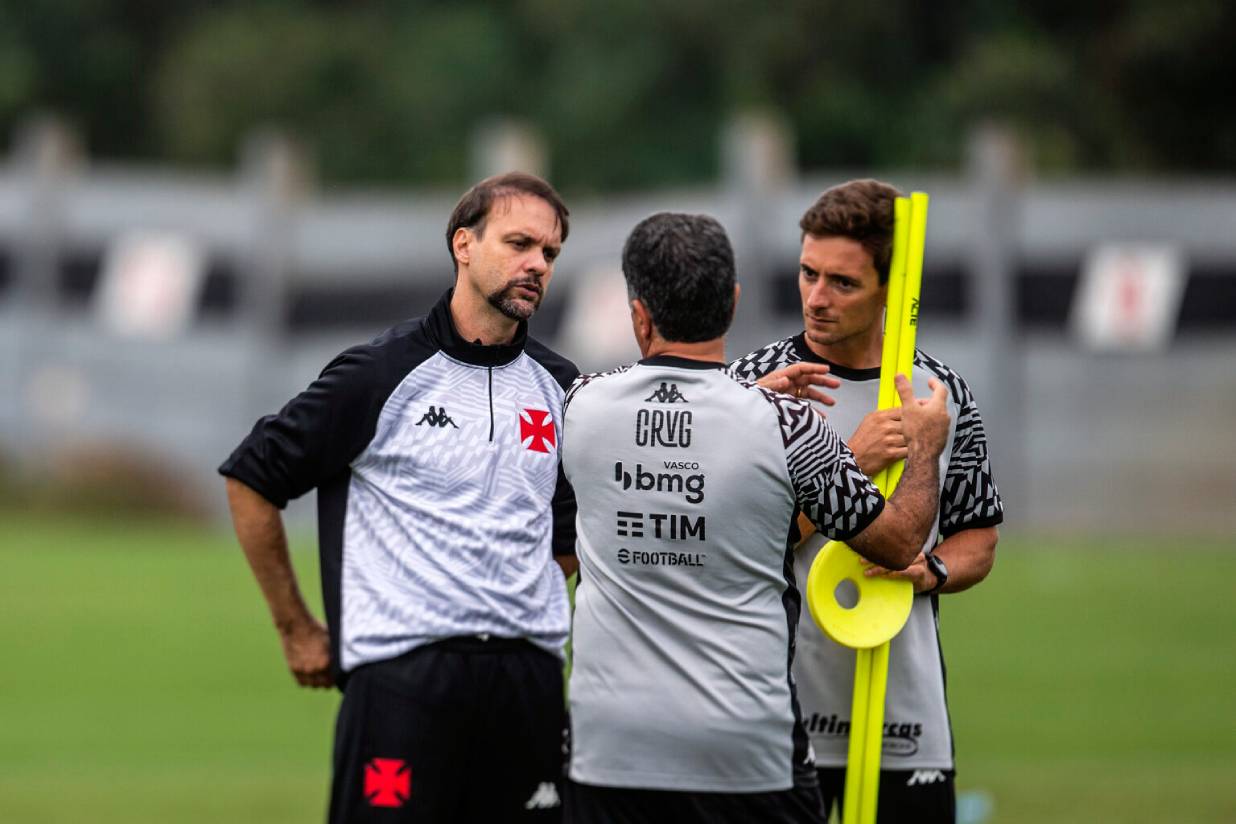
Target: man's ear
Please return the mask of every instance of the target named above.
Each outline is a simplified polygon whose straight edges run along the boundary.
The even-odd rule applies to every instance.
[[[636,298],[630,301],[631,310],[633,322],[643,336],[647,337],[651,329],[651,318],[647,308],[640,299]]]
[[[730,325],[732,325],[736,315],[740,300],[741,290],[740,284],[735,283],[734,289],[733,302],[730,320]]]
[[[452,238],[452,249],[455,259],[458,264],[467,265],[470,263],[470,248],[474,237],[470,229],[463,227],[457,229]]]
[[[638,345],[642,353],[646,352],[648,345],[651,341],[653,333],[653,325],[650,313],[640,299],[636,298],[630,300],[632,327]]]

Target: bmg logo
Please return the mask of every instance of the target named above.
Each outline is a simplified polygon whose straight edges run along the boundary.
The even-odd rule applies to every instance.
[[[633,488],[638,491],[655,491],[682,494],[687,502],[697,504],[704,500],[705,475],[701,473],[685,475],[675,472],[657,472],[645,471],[642,464],[636,464],[633,474],[624,470],[622,462],[615,462],[615,482],[621,483],[624,490]]]

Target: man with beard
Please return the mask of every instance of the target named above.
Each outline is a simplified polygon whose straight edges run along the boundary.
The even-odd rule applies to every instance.
[[[553,821],[560,816],[561,737],[564,724],[562,657],[570,622],[564,575],[574,568],[575,498],[561,471],[558,448],[564,392],[578,373],[574,365],[527,336],[527,321],[539,306],[568,230],[568,211],[553,187],[535,176],[513,173],[483,180],[460,198],[445,235],[455,268],[455,284],[425,316],[401,323],[369,342],[345,351],[278,414],[262,418],[219,471],[224,474],[236,532],[271,611],[289,668],[302,687],[338,686],[344,691],[336,731],[330,821]],[[280,511],[288,500],[316,488],[326,625],[314,618],[302,599],[289,559]]]

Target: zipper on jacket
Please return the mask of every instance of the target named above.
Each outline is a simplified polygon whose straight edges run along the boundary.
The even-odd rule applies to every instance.
[[[489,404],[490,422],[490,426],[489,441],[492,443],[494,439],[494,424],[493,401],[493,381],[492,376],[493,366],[487,367],[488,377]]]

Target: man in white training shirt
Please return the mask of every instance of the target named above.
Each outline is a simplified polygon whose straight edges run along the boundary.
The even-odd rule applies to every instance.
[[[790,674],[801,603],[791,561],[800,509],[822,533],[847,542],[884,568],[904,569],[920,550],[938,510],[938,457],[948,433],[944,386],[934,381],[930,400],[915,400],[905,379],[899,379],[908,454],[905,473],[897,492],[886,501],[859,468],[847,446],[806,400],[778,394],[733,377],[725,368],[724,340],[738,296],[732,250],[721,225],[709,217],[660,213],[638,224],[623,247],[623,269],[632,301],[632,325],[644,359],[627,367],[578,379],[567,395],[562,446],[564,469],[578,500],[577,536],[581,576],[576,593],[570,697],[572,744],[565,801],[567,822],[822,822],[824,817],[814,766]]]

